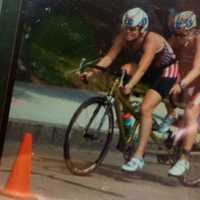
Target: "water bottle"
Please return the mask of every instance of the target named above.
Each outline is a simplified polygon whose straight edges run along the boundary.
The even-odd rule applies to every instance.
[[[128,135],[131,135],[133,130],[132,128],[133,128],[135,122],[135,118],[129,113],[125,113],[125,115],[124,113],[122,117],[123,121],[123,124],[125,129],[125,133]]]

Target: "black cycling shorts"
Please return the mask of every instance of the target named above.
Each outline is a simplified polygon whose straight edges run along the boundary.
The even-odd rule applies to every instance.
[[[151,87],[149,88],[152,89],[159,93],[162,98],[166,98],[169,94],[170,91],[172,87],[175,83],[176,82],[176,78],[164,78],[164,77],[162,78]]]
[[[143,77],[141,81],[148,84],[151,87],[148,89],[152,89],[154,90],[158,93],[159,93],[162,98],[166,98],[169,94],[170,91],[172,87],[175,83],[177,78],[170,78],[162,77],[163,70],[155,69],[149,69],[151,70],[147,70],[147,71]]]

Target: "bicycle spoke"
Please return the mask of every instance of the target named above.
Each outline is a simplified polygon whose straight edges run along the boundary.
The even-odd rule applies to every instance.
[[[107,112],[107,107],[106,107],[103,115],[100,121],[99,125],[97,129],[97,133],[100,132],[100,131],[103,126],[103,124],[105,124]]]
[[[113,122],[112,109],[107,107],[104,103],[104,99],[99,97],[100,98],[95,98],[88,102],[80,106],[80,107],[75,114],[67,131],[67,136],[64,147],[65,155],[65,159],[70,163],[67,163],[69,168],[73,173],[80,174],[87,174],[95,168],[98,163],[100,163],[106,153],[112,138]]]
[[[88,129],[89,129],[92,123],[99,111],[101,107],[101,106],[102,105],[98,104],[96,109],[94,111],[91,118],[90,119],[87,125],[86,124],[85,133],[83,134],[87,134],[88,133]]]

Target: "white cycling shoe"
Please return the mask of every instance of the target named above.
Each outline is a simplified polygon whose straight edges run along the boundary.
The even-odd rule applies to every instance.
[[[144,160],[141,158],[133,157],[130,161],[122,165],[121,169],[124,171],[129,172],[133,172],[143,169],[144,164]]]
[[[183,160],[178,160],[174,166],[168,171],[168,175],[172,176],[176,176],[177,177],[185,175],[188,170],[190,169],[190,165],[189,161],[185,160],[181,159]]]

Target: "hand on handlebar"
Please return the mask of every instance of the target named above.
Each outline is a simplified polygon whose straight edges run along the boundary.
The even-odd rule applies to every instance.
[[[89,79],[96,74],[102,71],[98,70],[92,69],[94,70],[92,70],[85,72],[81,73],[80,75],[80,79],[87,84]]]
[[[84,83],[88,83],[88,79],[93,76],[94,72],[92,71],[88,71],[90,72],[84,72],[80,74],[80,78]]]
[[[169,93],[170,94],[176,95],[177,94],[181,93],[182,89],[183,88],[181,88],[179,83],[178,83],[174,84],[174,85],[171,89]]]
[[[125,95],[129,95],[131,93],[132,89],[127,83],[123,88],[122,86],[122,90]]]

